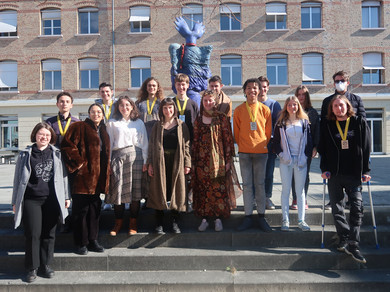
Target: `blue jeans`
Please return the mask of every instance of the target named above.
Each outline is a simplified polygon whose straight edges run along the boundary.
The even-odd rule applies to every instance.
[[[265,183],[265,188],[266,198],[271,198],[272,196],[273,182],[274,174],[275,162],[277,155],[274,153],[269,152],[268,154],[268,158],[266,166]]]
[[[239,153],[239,159],[241,174],[243,182],[243,190],[244,210],[246,216],[253,214],[253,206],[254,200],[256,200],[257,210],[259,214],[265,214],[265,200],[266,202],[264,183],[265,179],[266,163],[268,158],[268,154],[258,153]]]
[[[295,189],[297,196],[298,216],[298,220],[304,221],[305,217],[305,198],[303,190],[304,188],[307,172],[307,166],[302,167],[298,167],[297,162],[297,156],[292,156],[292,161],[290,165],[285,164],[281,162],[279,165],[282,185],[281,202],[283,220],[289,221],[289,196],[291,188],[292,183],[292,177],[294,173]]]

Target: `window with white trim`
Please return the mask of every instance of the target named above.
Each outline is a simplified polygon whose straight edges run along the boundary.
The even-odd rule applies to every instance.
[[[148,6],[135,6],[130,8],[130,16],[129,20],[130,24],[130,32],[133,33],[151,32],[150,15],[150,7]]]
[[[45,9],[41,11],[42,26],[42,30],[41,34],[44,35],[61,35],[61,10],[57,9]]]
[[[382,84],[383,82],[383,78],[382,76],[385,68],[383,66],[382,58],[382,54],[380,53],[367,53],[363,54],[363,84]]]
[[[288,83],[287,72],[287,55],[281,54],[269,54],[266,61],[267,63],[267,77],[269,80],[271,85],[287,85]]]
[[[87,58],[83,59],[79,59],[79,79],[80,89],[98,89],[99,85],[99,64],[98,59],[94,58]]]
[[[55,59],[47,59],[42,61],[42,89],[45,90],[59,90],[62,88],[61,67],[61,60]]]
[[[98,10],[98,8],[88,7],[86,8],[81,8],[78,10],[79,20],[79,34],[95,34],[99,32]]]
[[[202,5],[196,4],[188,4],[183,7],[182,6],[181,12],[184,19],[187,23],[188,27],[192,30],[195,23],[199,23],[203,22],[203,9]]]
[[[16,116],[0,116],[0,149],[5,150],[17,150],[18,148],[18,120]]]
[[[270,30],[285,29],[287,28],[287,21],[286,4],[284,3],[275,2],[271,3],[267,3],[266,6],[266,29]]]
[[[228,4],[221,4],[220,7],[220,30],[222,31],[226,31],[241,30],[241,6],[238,4],[232,4],[226,3]]]
[[[3,10],[1,11],[0,12],[0,37],[18,36],[17,35],[17,11],[11,10]]]
[[[18,90],[17,77],[17,62],[15,61],[0,61],[0,91],[16,91]]]
[[[150,58],[146,57],[135,57],[130,59],[131,87],[141,87],[141,86],[145,79],[151,77],[151,63]]]
[[[323,55],[318,53],[307,53],[302,55],[302,84],[323,84]]]
[[[381,5],[380,1],[363,1],[362,4],[362,28],[377,28],[381,27]]]
[[[301,4],[301,28],[306,29],[312,29],[321,28],[321,21],[322,15],[321,8],[322,4],[317,2],[305,2]]]
[[[224,85],[231,86],[238,86],[242,85],[242,67],[241,56],[239,55],[223,55],[225,56],[221,56],[221,77]]]

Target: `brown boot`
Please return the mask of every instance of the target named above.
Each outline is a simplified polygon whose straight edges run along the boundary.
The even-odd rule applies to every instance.
[[[133,235],[137,233],[137,219],[135,218],[130,218],[129,229],[128,235],[129,233],[129,235]]]
[[[118,232],[119,232],[121,228],[123,223],[123,219],[115,219],[115,224],[113,228],[110,232],[111,237],[112,236],[116,236]]]

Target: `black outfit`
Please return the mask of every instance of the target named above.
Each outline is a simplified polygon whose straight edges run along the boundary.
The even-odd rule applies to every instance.
[[[356,116],[360,116],[366,119],[366,114],[364,106],[361,97],[352,93],[348,91],[347,90],[344,94],[345,97],[350,101],[353,108],[355,112]],[[335,96],[340,95],[336,90],[335,93],[325,98],[323,101],[321,109],[321,121],[323,121],[326,119],[328,112],[328,107],[330,102]]]
[[[348,149],[341,149],[341,137],[336,125],[336,121],[331,121],[325,120],[321,127],[320,141],[318,146],[318,150],[321,155],[320,167],[322,172],[330,171],[331,176],[328,182],[330,201],[336,229],[341,241],[349,241],[349,244],[357,246],[360,240],[359,234],[363,216],[363,210],[361,178],[363,174],[369,174],[370,138],[370,133],[366,121],[361,117],[350,117],[350,122],[347,135],[348,145]],[[347,221],[344,212],[345,203],[344,198],[344,189],[348,197],[351,206],[350,211],[349,224]],[[344,132],[346,121],[339,121],[342,132]]]
[[[199,109],[197,103],[191,99],[189,97],[188,99],[185,110],[184,109],[185,123],[187,125],[190,135],[190,141],[194,140],[193,139],[193,125],[199,113]],[[179,103],[182,109],[183,106],[185,101],[181,100],[179,100]],[[177,97],[175,97],[174,100],[175,106],[177,106]],[[177,116],[179,117],[180,113],[178,110]]]

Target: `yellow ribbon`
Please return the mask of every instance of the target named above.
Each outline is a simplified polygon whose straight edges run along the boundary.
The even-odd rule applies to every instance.
[[[348,116],[346,123],[344,131],[344,134],[342,131],[339,123],[336,119],[336,124],[339,132],[342,139],[342,140],[346,140],[349,126],[350,119]]]
[[[58,126],[61,136],[64,136],[67,131],[69,127],[71,122],[71,118],[69,117],[68,116],[68,120],[65,126],[65,129],[62,128],[61,119],[60,121],[60,117],[58,114],[57,117]]]
[[[250,118],[252,122],[255,122],[257,113],[258,111],[259,104],[256,100],[256,105],[255,112],[254,116],[251,111],[251,109],[248,104],[248,102],[246,102],[246,107],[248,111]]]
[[[150,109],[149,98],[147,101],[147,109],[148,115],[151,115],[152,113],[152,111],[156,102],[157,98],[155,97],[152,104],[151,108]]]
[[[183,106],[183,108],[180,107],[180,103],[178,97],[176,100],[178,109],[180,114],[180,115],[184,115],[184,113],[188,99],[187,97],[185,100]]]

